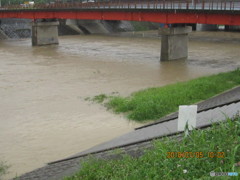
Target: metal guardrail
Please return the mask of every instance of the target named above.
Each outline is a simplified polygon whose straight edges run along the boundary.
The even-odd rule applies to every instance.
[[[162,10],[166,10],[170,9],[179,10],[213,10],[232,11],[236,11],[240,10],[240,0],[208,0],[204,1],[200,0],[193,0],[189,1],[185,0],[177,0],[179,1],[171,0],[143,0],[145,1],[137,0],[132,0],[128,1],[124,0],[102,0],[100,1],[96,0],[93,2],[88,2],[84,1],[84,2],[61,3],[57,3],[49,4],[50,3],[42,4],[35,4],[27,7],[19,5],[12,5],[6,6],[0,9],[1,10],[28,9],[84,9],[139,9]]]

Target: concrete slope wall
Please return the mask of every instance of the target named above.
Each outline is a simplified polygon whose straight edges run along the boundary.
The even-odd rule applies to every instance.
[[[79,27],[83,32],[91,34],[104,34],[109,33],[109,29],[99,20],[77,20],[77,23]]]
[[[7,39],[8,37],[0,28],[0,39]]]
[[[26,38],[31,37],[31,24],[32,20],[26,19],[1,19],[0,29],[4,32],[7,37],[15,39],[22,38]]]

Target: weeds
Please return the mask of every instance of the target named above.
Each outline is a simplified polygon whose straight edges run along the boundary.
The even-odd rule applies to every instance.
[[[100,95],[95,96],[92,100],[98,103],[102,103],[107,97],[108,96],[104,94],[100,94]]]
[[[8,166],[4,163],[0,161],[0,180],[1,178],[1,177],[7,173],[7,169],[10,167]]]

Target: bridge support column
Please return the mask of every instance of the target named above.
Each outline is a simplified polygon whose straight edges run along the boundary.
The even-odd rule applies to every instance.
[[[192,30],[192,27],[188,26],[184,26],[186,27],[177,27],[165,28],[161,28],[159,29],[159,33],[161,36],[161,59],[159,60],[163,61],[174,60],[186,58],[188,57],[188,32],[189,34]]]
[[[59,44],[58,39],[58,27],[59,23],[58,21],[56,22],[34,22],[32,25],[32,45],[35,46],[47,45],[54,44]]]

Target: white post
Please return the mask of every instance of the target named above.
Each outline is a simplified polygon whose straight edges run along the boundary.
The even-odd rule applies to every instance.
[[[178,123],[178,131],[184,131],[187,124],[189,130],[191,130],[195,128],[196,128],[196,123],[197,109],[197,105],[192,105],[188,106],[184,105],[185,106],[179,106],[179,110]]]

